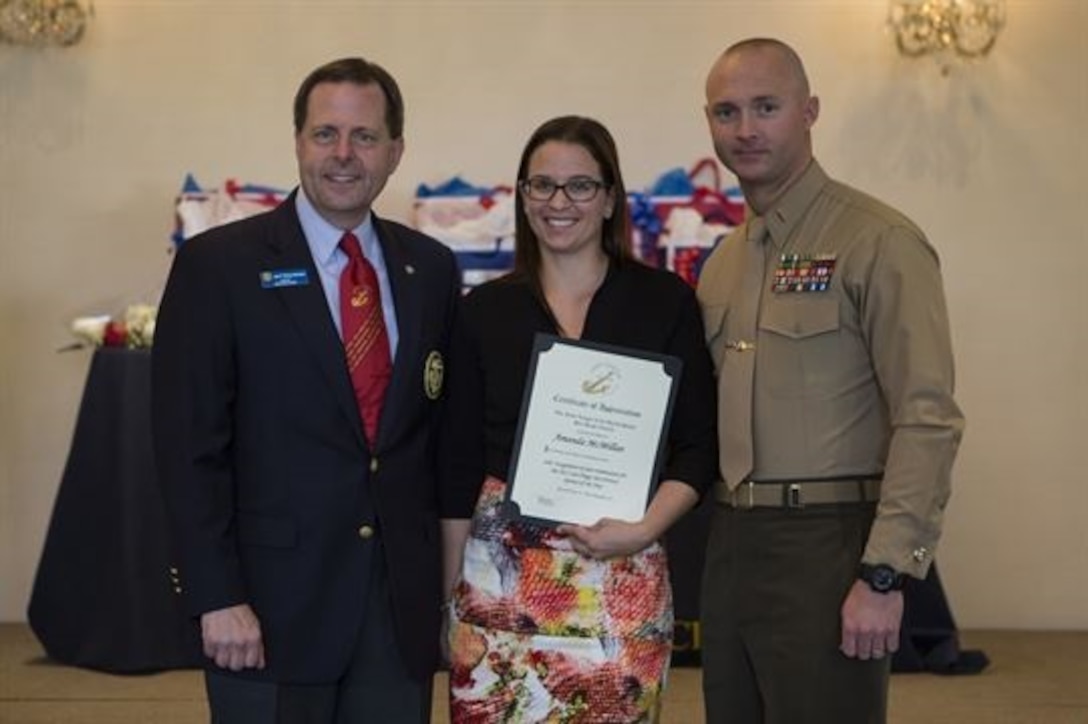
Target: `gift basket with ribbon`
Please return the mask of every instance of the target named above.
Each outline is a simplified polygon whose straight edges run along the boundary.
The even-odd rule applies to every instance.
[[[287,191],[250,184],[241,184],[229,178],[220,189],[206,189],[200,186],[192,175],[188,174],[176,199],[174,228],[171,239],[175,248],[194,235],[218,225],[250,216],[278,205],[287,195]],[[157,305],[144,301],[136,301],[110,313],[98,313],[79,316],[71,321],[70,330],[76,341],[61,348],[62,351],[84,347],[126,347],[134,350],[152,347],[157,315]]]
[[[744,219],[744,200],[739,188],[722,188],[720,166],[714,159],[706,158],[696,162],[690,170],[674,168],[661,175],[647,192],[629,192],[628,201],[632,223],[632,244],[636,255],[651,265],[670,269],[691,284],[695,284],[702,265],[718,242]]]
[[[455,177],[437,186],[418,185],[413,206],[413,227],[444,243],[454,251],[461,269],[463,284],[466,289],[507,272],[514,266],[514,197],[512,188],[505,186],[484,187],[470,184],[459,177]]]
[[[646,192],[630,192],[627,199],[632,222],[632,246],[634,255],[650,265],[670,269],[694,286],[704,261],[717,243],[744,219],[744,202],[739,188],[722,188],[720,168],[715,160],[707,158],[699,161],[689,170],[679,167],[662,174]],[[449,246],[457,256],[466,289],[512,270],[514,259],[514,190],[507,186],[477,186],[454,176],[448,181],[434,186],[418,185],[414,202],[412,226]]]
[[[287,197],[288,191],[256,184],[241,184],[229,178],[221,188],[206,189],[200,186],[192,175],[188,173],[176,201],[175,214],[175,230],[172,237],[175,246],[179,246],[186,240],[210,228],[272,209]]]
[[[192,175],[188,173],[175,203],[175,225],[171,238],[175,249],[191,237],[215,226],[250,216],[275,207],[285,199],[289,192],[270,187],[251,184],[241,184],[229,178],[220,189],[206,189],[200,186]],[[157,305],[145,302],[135,302],[114,313],[100,313],[76,317],[70,324],[70,331],[77,341],[63,347],[61,351],[89,346],[124,347],[132,349],[152,347],[157,315]]]

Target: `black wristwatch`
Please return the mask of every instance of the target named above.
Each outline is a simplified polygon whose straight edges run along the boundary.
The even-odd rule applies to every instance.
[[[890,566],[885,564],[872,565],[863,563],[859,567],[858,578],[867,583],[871,590],[878,593],[886,593],[903,589],[906,579],[906,575],[898,572]]]

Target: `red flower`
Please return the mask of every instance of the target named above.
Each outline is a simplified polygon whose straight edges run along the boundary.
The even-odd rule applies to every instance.
[[[503,688],[494,692],[486,698],[469,701],[463,700],[451,700],[451,720],[460,724],[493,724],[506,720],[508,712],[515,703],[515,693],[509,688]]]
[[[555,559],[551,551],[546,549],[528,549],[522,555],[522,570],[519,582],[519,597],[529,614],[538,625],[545,626],[549,623],[555,624],[563,622],[567,615],[576,608],[578,599],[577,589],[562,577],[562,571],[555,571]]]
[[[665,564],[660,558],[648,558],[644,561],[650,565],[642,566],[634,559],[619,559],[612,562],[604,591],[605,608],[617,626],[615,632],[622,634],[636,631],[642,626],[658,617],[668,596],[667,583],[662,575],[655,575],[654,569]]]
[[[115,320],[107,323],[104,330],[102,345],[110,347],[120,347],[127,346],[127,330],[124,322]]]
[[[668,660],[668,655],[670,648],[670,642],[638,639],[630,639],[625,641],[621,658],[621,666],[626,670],[632,673],[643,687],[655,687],[661,680],[664,667]]]
[[[612,662],[597,664],[577,661],[557,652],[542,652],[533,662],[543,685],[556,700],[562,703],[572,722],[632,722],[640,719],[639,700],[642,694],[642,688],[637,679]]]

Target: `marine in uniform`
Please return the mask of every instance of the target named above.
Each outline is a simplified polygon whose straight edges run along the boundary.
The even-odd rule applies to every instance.
[[[888,205],[830,178],[812,156],[810,129],[820,111],[797,55],[780,41],[753,38],[728,48],[712,69],[707,80],[707,118],[718,156],[737,175],[748,204],[748,220],[717,248],[702,270],[698,292],[719,388],[720,470],[703,584],[704,686],[708,722],[884,722],[891,654],[897,646],[903,607],[901,588],[906,575],[923,579],[933,558],[950,489],[950,473],[965,421],[953,398],[953,362],[947,313],[937,255],[918,226]]]

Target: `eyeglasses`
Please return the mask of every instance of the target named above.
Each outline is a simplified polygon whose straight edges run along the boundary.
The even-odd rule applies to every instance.
[[[595,198],[599,191],[607,186],[604,182],[585,176],[575,176],[561,184],[546,176],[535,176],[519,181],[519,188],[525,196],[534,201],[546,202],[551,200],[560,189],[571,202],[587,202]]]

